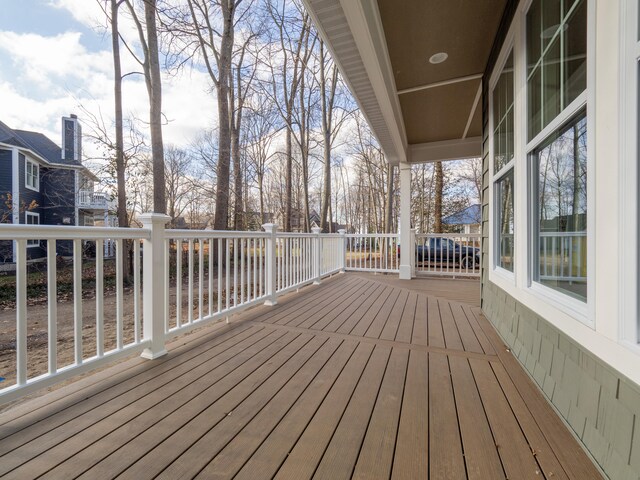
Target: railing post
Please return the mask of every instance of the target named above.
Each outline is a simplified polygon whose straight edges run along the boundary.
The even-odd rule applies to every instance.
[[[339,251],[340,259],[340,273],[344,273],[346,270],[346,229],[338,229],[338,233],[340,236],[340,247]]]
[[[266,246],[265,271],[267,300],[265,301],[265,305],[272,306],[277,304],[277,260],[276,243],[277,225],[275,224],[267,223],[262,226],[266,233],[270,234],[267,239]]]
[[[320,237],[321,229],[320,227],[312,227],[313,241],[314,246],[313,249],[314,254],[313,256],[313,260],[314,284],[316,285],[321,283],[321,259],[322,255],[321,248],[321,241]]]
[[[165,283],[168,279],[165,267],[165,255],[169,253],[165,251],[165,225],[171,220],[168,215],[153,213],[147,213],[138,216],[144,228],[150,231],[150,238],[143,240],[143,340],[150,342],[149,346],[142,352],[141,356],[148,359],[155,359],[168,353],[165,346],[165,308],[166,303],[164,298],[165,290]]]
[[[416,256],[416,228],[411,229],[410,239],[411,255],[410,259],[411,271],[411,278],[415,278]]]

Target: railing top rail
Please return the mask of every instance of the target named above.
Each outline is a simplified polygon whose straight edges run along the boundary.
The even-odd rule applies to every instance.
[[[164,230],[165,239],[202,239],[225,238],[268,238],[272,235],[268,233],[259,231],[228,231],[206,230],[171,229]]]
[[[290,238],[315,238],[316,234],[312,233],[300,232],[277,232],[276,235],[277,237]]]
[[[453,238],[451,239],[460,238],[481,238],[481,233],[415,233],[416,238]]]
[[[542,237],[586,237],[588,232],[584,231],[559,232],[548,231],[543,231],[538,234]]]
[[[90,226],[24,225],[0,224],[0,239],[5,240],[29,240],[33,239],[46,240],[50,239],[63,240],[84,239],[82,240],[105,239],[146,239],[150,238],[150,231],[143,228],[94,227]]]
[[[348,238],[398,238],[400,234],[394,233],[379,233],[381,234],[373,233],[369,233],[365,234],[346,234],[345,236]]]

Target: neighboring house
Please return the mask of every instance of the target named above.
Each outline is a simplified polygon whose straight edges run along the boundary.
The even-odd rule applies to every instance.
[[[0,121],[0,195],[2,199],[0,206],[0,218],[5,223],[24,224],[88,226],[94,224],[94,218],[105,219],[108,211],[108,201],[107,194],[95,191],[96,176],[82,164],[82,135],[81,126],[76,116],[62,117],[61,147],[41,133],[31,131],[12,129]],[[46,254],[46,243],[34,239],[28,242],[27,254],[29,259],[43,258]],[[0,247],[0,263],[14,262],[13,242],[4,242]],[[71,249],[68,242],[57,242],[57,254],[68,255]]]
[[[493,323],[504,342],[607,475],[617,478],[640,478],[640,161],[638,143],[640,104],[640,9],[638,0],[498,0],[437,2],[432,0],[388,0],[302,0],[391,164],[399,165],[402,245],[410,243],[411,164],[482,156],[483,161],[481,298],[484,315]],[[403,279],[412,277],[412,249],[401,249],[400,272]]]
[[[481,204],[473,204],[457,212],[442,219],[442,223],[450,226],[457,230],[457,233],[472,234],[480,233],[480,227],[482,215],[481,214]]]

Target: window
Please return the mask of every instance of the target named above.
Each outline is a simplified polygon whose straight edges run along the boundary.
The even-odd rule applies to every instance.
[[[514,272],[514,175],[515,153],[514,128],[514,67],[513,52],[510,52],[506,60],[502,70],[492,91],[492,133],[493,143],[492,152],[494,181],[494,236],[496,240],[494,244],[494,265],[510,272]]]
[[[582,301],[587,302],[587,89],[587,0],[534,0],[526,16],[527,92],[527,150],[530,167],[532,238],[532,260],[531,281]]]
[[[25,224],[30,225],[40,225],[40,215],[37,213],[29,212],[25,212]],[[38,240],[27,240],[27,247],[38,247],[41,241]]]
[[[39,165],[29,160],[26,160],[26,167],[25,171],[26,171],[25,175],[26,187],[33,190],[39,191]]]
[[[508,271],[513,272],[514,268],[513,262],[514,254],[514,178],[513,169],[510,169],[508,173],[497,182],[495,187],[497,216],[496,217],[496,228],[498,241],[496,247],[496,265]]]
[[[587,216],[587,191],[586,112],[582,112],[547,140],[531,154],[534,173],[537,202],[533,203],[537,229],[535,252],[538,256],[534,269],[534,280],[584,301],[587,299]]]

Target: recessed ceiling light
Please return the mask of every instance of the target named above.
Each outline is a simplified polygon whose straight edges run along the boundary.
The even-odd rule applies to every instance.
[[[433,55],[429,58],[429,62],[432,64],[438,64],[443,62],[448,59],[448,54],[444,52],[440,52]]]

